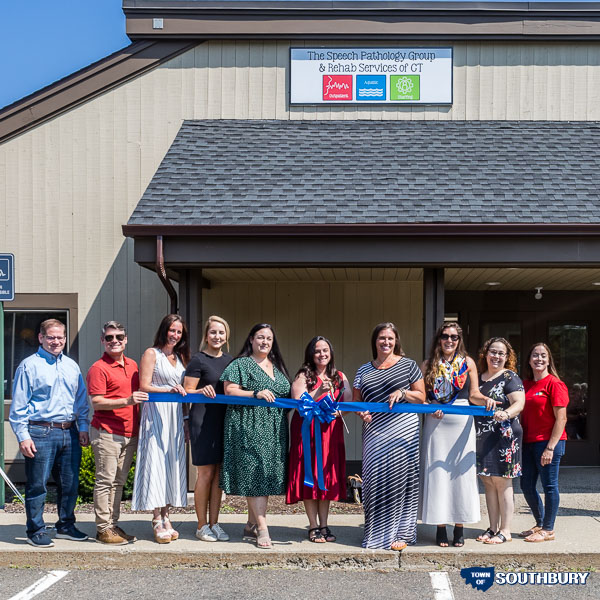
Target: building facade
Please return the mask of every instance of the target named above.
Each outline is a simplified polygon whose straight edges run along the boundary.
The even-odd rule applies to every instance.
[[[420,361],[431,334],[444,317],[457,317],[464,324],[471,353],[491,334],[509,336],[522,356],[536,340],[551,342],[572,397],[567,458],[572,464],[599,464],[599,380],[592,367],[599,351],[597,285],[600,281],[600,219],[597,177],[600,112],[600,8],[597,4],[455,3],[328,3],[262,2],[249,7],[234,3],[124,1],[129,47],[0,111],[0,201],[5,219],[0,232],[0,251],[15,254],[17,298],[5,307],[5,390],[8,405],[13,367],[37,346],[35,330],[43,316],[67,318],[71,350],[85,371],[100,355],[100,325],[113,318],[129,325],[129,355],[138,360],[162,316],[174,306],[187,318],[196,346],[201,322],[210,314],[221,314],[233,327],[232,351],[236,352],[252,323],[273,323],[291,371],[299,367],[306,342],[315,334],[332,339],[341,367],[351,380],[358,366],[370,359],[369,336],[374,324],[388,319],[398,324],[406,354]],[[452,48],[452,102],[438,105],[392,104],[295,105],[290,103],[290,49],[295,48],[379,48]],[[214,127],[213,136],[241,135],[243,146],[220,158],[221,172],[212,171],[210,136],[199,159],[193,145],[177,151],[188,127]],[[259,149],[250,151],[253,126],[272,127],[289,126],[290,144],[280,152],[287,176],[273,177],[278,159],[267,139],[263,160]],[[314,133],[319,153],[336,157],[319,180],[319,165],[294,152]],[[361,460],[360,423],[351,419],[346,458]],[[377,148],[352,142],[364,123],[363,139],[389,141],[379,155],[389,174],[377,170]],[[5,423],[6,463],[16,470],[19,460],[16,443]],[[157,274],[160,254],[176,295],[171,299]],[[336,145],[318,134],[324,121],[341,137]],[[354,171],[368,184],[364,189],[334,173]],[[204,177],[220,183],[208,192],[196,184]],[[354,149],[354,161],[343,162],[343,143]],[[198,177],[178,177],[177,167]],[[413,151],[420,138],[426,150]]]

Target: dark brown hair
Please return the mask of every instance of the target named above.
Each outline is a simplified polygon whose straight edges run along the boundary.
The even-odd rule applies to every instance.
[[[548,372],[560,380],[553,358],[552,353],[549,347],[546,343],[542,342],[536,342],[530,347],[524,367],[525,375],[524,379],[529,380],[534,380],[533,371],[530,364],[531,356],[533,352],[536,347],[541,346],[545,349],[548,355]]]
[[[488,369],[487,360],[487,356],[490,346],[496,342],[501,343],[506,347],[507,353],[504,368],[515,372],[517,368],[517,355],[509,341],[502,337],[492,337],[484,343],[483,347],[479,350],[478,357],[478,363],[477,365],[479,373],[485,373]]]
[[[329,346],[330,354],[330,360],[326,368],[325,372],[327,376],[333,383],[336,389],[340,389],[343,385],[343,381],[335,366],[334,351],[331,342],[326,338],[322,336],[317,336],[310,340],[305,349],[304,357],[304,361],[296,375],[304,374],[306,380],[307,390],[312,391],[315,387],[317,382],[316,367],[314,360],[314,356],[316,351],[316,344],[320,341],[324,341]]]
[[[424,378],[427,391],[434,388],[437,366],[443,358],[443,352],[441,346],[441,337],[445,330],[451,328],[455,328],[459,336],[459,340],[455,355],[467,357],[468,355],[464,344],[463,331],[458,322],[450,321],[442,324],[438,329],[432,341],[427,362],[426,372]]]
[[[180,322],[182,327],[182,336],[180,340],[174,347],[174,352],[185,366],[189,363],[191,354],[190,352],[188,331],[186,325],[181,316],[174,314],[169,314],[163,318],[155,335],[153,346],[157,348],[161,348],[167,345],[168,338],[167,337],[168,332],[172,324],[176,322]]]
[[[258,331],[265,328],[270,329],[273,335],[273,341],[271,349],[268,355],[269,359],[285,377],[289,380],[289,374],[281,353],[273,327],[269,324],[263,323],[259,323],[252,327],[244,343],[242,348],[237,357],[247,357],[252,355],[252,340]]]
[[[373,359],[377,359],[377,351],[376,342],[380,332],[385,329],[391,329],[394,334],[396,339],[393,352],[400,357],[405,355],[401,345],[400,337],[397,329],[395,325],[391,322],[383,322],[376,325],[372,333],[371,340],[371,344]]]

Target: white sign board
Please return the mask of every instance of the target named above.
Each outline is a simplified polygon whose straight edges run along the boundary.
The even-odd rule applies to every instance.
[[[291,48],[290,61],[290,104],[436,104],[452,104],[452,48],[383,48]]]

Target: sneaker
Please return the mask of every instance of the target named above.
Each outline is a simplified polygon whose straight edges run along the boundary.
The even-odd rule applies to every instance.
[[[137,540],[136,536],[127,534],[127,533],[117,525],[113,525],[112,529],[128,542],[133,542],[137,541]]]
[[[56,538],[61,539],[66,539],[74,541],[84,541],[88,539],[88,536],[73,526],[69,530],[64,530],[60,532],[57,529]]]
[[[100,543],[116,545],[124,545],[128,544],[128,540],[121,536],[116,529],[117,528],[109,527],[102,531],[98,531],[96,535],[96,541]]]
[[[27,538],[27,543],[35,547],[46,548],[54,547],[54,543],[47,533],[43,531],[32,535],[32,536]]]
[[[197,530],[195,536],[199,539],[203,541],[210,542],[216,542],[218,538],[213,532],[208,524],[206,524],[201,527],[202,528]]]
[[[221,527],[217,522],[216,524],[211,527],[211,529],[213,533],[216,537],[218,541],[229,541],[230,537],[229,536]]]

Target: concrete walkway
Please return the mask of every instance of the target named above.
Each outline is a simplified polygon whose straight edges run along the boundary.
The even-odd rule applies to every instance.
[[[517,493],[512,542],[494,546],[476,542],[474,538],[487,527],[486,516],[479,524],[465,526],[465,545],[462,549],[436,547],[434,526],[418,525],[419,542],[401,553],[379,550],[366,550],[361,548],[364,520],[362,515],[331,515],[329,525],[338,537],[337,543],[315,544],[307,540],[307,519],[302,515],[269,515],[269,521],[274,550],[259,550],[252,544],[240,541],[245,515],[222,515],[221,524],[231,537],[231,542],[206,543],[195,539],[196,522],[194,514],[173,514],[171,520],[180,533],[180,539],[164,546],[154,543],[149,515],[123,515],[120,523],[127,532],[137,536],[138,542],[124,546],[110,547],[91,540],[84,542],[56,540],[53,548],[39,549],[29,546],[25,540],[25,515],[0,511],[0,566],[68,568],[196,567],[224,568],[263,567],[374,569],[444,570],[472,566],[494,566],[500,569],[549,570],[600,569],[600,468],[563,469],[561,477],[561,509],[556,525],[556,541],[535,544],[525,543],[516,533],[531,526],[533,522],[521,494]],[[92,538],[95,534],[94,517],[90,514],[78,514],[78,527]],[[47,513],[46,522],[50,525],[54,523],[55,516]],[[482,510],[486,503],[481,495]]]

